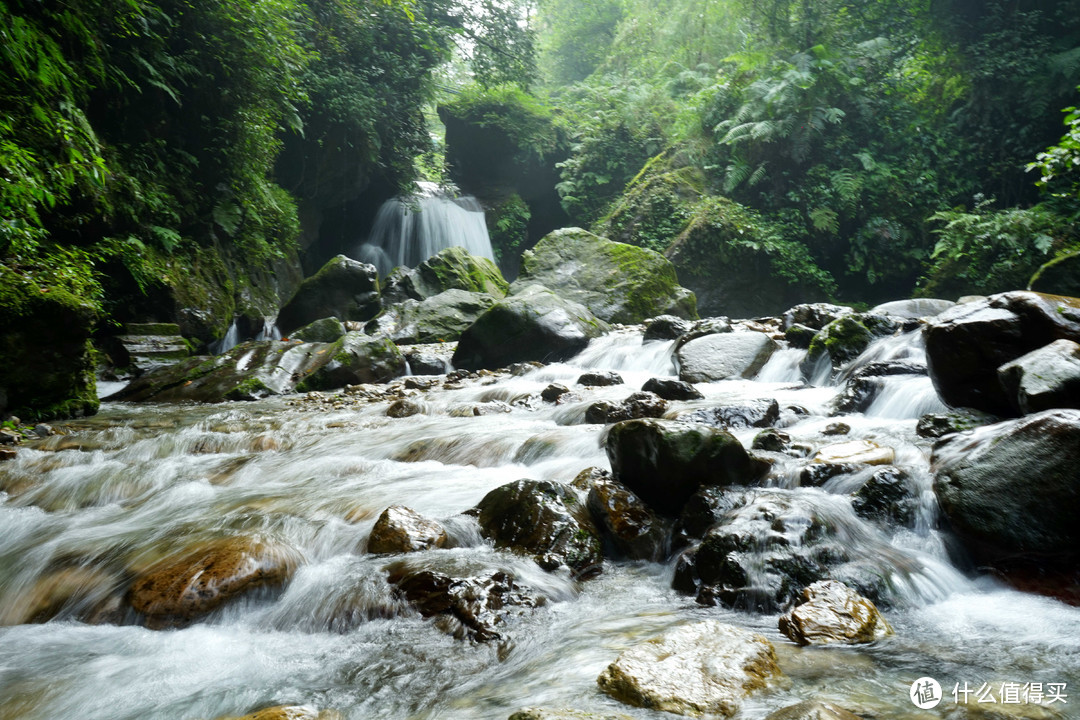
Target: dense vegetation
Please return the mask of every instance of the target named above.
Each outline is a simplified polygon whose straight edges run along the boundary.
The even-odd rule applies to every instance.
[[[724,0],[483,0],[466,4],[438,0],[73,0],[64,4],[0,0],[0,298],[3,333],[50,304],[90,331],[118,321],[179,319],[185,334],[204,344],[221,337],[234,317],[255,324],[274,311],[299,278],[302,255],[312,263],[342,247],[364,213],[426,171],[481,195],[504,267],[548,229],[569,222],[666,253],[706,278],[750,266],[807,296],[866,301],[915,293],[951,295],[1022,287],[1042,265],[1080,249],[1080,91],[1080,3],[1039,0],[826,0],[819,2]],[[446,158],[434,157],[431,110],[438,97],[449,143]]]

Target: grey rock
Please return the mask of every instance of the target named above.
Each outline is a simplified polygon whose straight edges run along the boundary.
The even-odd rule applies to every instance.
[[[732,378],[751,378],[762,368],[778,347],[777,343],[764,333],[744,332],[713,334],[692,340],[677,350],[676,355],[680,379],[692,383],[717,381]]]
[[[1054,408],[1080,408],[1080,344],[1063,338],[999,367],[998,373],[1000,383],[1017,410],[1024,415]]]

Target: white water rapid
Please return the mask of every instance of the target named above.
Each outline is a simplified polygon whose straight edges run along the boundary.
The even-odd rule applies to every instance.
[[[495,260],[485,221],[483,209],[473,196],[452,197],[447,195],[434,183],[420,182],[416,196],[406,198],[391,198],[380,207],[367,240],[354,251],[355,258],[375,265],[381,277],[397,266],[413,267],[442,250],[451,247],[462,247],[472,255]]]
[[[698,384],[706,399],[671,403],[670,414],[763,398],[776,399],[783,410],[777,425],[796,443],[815,449],[846,440],[870,440],[889,447],[920,489],[917,521],[900,529],[856,517],[849,494],[866,476],[842,475],[819,487],[796,487],[781,466],[758,495],[796,499],[828,518],[852,550],[889,581],[893,603],[882,609],[896,634],[867,646],[798,647],[777,632],[777,614],[703,607],[671,588],[675,562],[606,562],[598,578],[577,582],[566,573],[545,573],[531,560],[496,550],[478,536],[475,520],[463,515],[490,490],[521,478],[568,482],[590,465],[607,468],[602,425],[581,424],[587,406],[599,400],[620,401],[652,377],[673,377],[672,342],[642,343],[639,330],[622,330],[596,340],[579,357],[516,376],[497,374],[405,391],[423,410],[408,418],[387,417],[391,397],[370,399],[346,393],[202,406],[105,404],[96,417],[56,425],[67,433],[28,443],[0,467],[0,720],[209,720],[285,703],[335,709],[348,719],[503,720],[523,706],[561,707],[654,720],[672,716],[620,704],[597,689],[596,677],[621,651],[667,628],[709,617],[755,630],[772,640],[787,680],[747,701],[735,720],[761,720],[772,711],[808,699],[830,700],[883,719],[991,717],[960,714],[952,695],[954,684],[1067,683],[1068,703],[1041,717],[1080,717],[1080,608],[1006,588],[988,577],[963,571],[951,560],[931,487],[930,441],[915,435],[916,416],[941,402],[909,376],[885,378],[885,390],[866,413],[829,418],[827,409],[842,387],[805,385],[798,377],[799,351],[779,352],[756,379]],[[245,596],[182,628],[149,630],[122,601],[133,574],[193,540],[254,533],[295,548],[300,568],[285,588]],[[392,596],[387,574],[400,561],[418,567],[503,570],[548,600],[509,624],[503,644],[455,640]],[[452,547],[398,557],[365,554],[366,539],[378,515],[390,504],[402,504],[447,524]],[[939,680],[946,698],[937,711],[919,711],[908,698],[911,682],[928,675]],[[885,356],[918,359],[922,350],[911,337],[878,342],[856,364]],[[573,385],[582,371],[617,370],[627,384],[589,389]],[[76,618],[114,596],[122,604],[105,623],[93,624]],[[557,405],[540,401],[538,394],[553,381],[573,387],[577,396]],[[55,597],[67,598],[48,622],[33,622],[32,608],[56,604]],[[846,438],[824,434],[839,419],[851,426]],[[748,447],[757,428],[735,431]]]

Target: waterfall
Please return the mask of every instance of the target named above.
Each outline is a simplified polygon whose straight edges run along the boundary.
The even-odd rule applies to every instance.
[[[456,246],[463,248],[473,255],[495,260],[487,230],[483,210],[478,201],[472,196],[450,197],[434,183],[417,183],[418,193],[411,197],[395,197],[385,202],[378,211],[367,241],[359,246],[354,253],[355,258],[376,265],[380,275],[385,276],[394,266],[414,267],[443,249]]]

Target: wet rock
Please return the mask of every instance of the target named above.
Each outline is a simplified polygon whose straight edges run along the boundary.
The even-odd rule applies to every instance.
[[[884,314],[909,319],[917,319],[934,317],[953,307],[958,303],[943,299],[915,298],[884,303],[873,308],[871,312],[877,314]]]
[[[566,360],[583,350],[591,339],[599,336],[608,330],[608,326],[580,304],[562,299],[542,286],[531,286],[496,304],[477,319],[462,335],[452,361],[455,367],[473,370],[483,368],[495,369],[528,360],[557,361]]]
[[[736,429],[751,427],[768,427],[776,423],[780,414],[780,407],[775,399],[748,400],[744,404],[702,409],[681,414],[678,419],[687,421],[721,427]]]
[[[527,361],[525,362],[521,362],[513,363],[506,368],[511,376],[518,377],[525,375],[537,369],[544,367],[545,363],[537,361]]]
[[[857,357],[867,348],[874,339],[874,335],[860,320],[861,316],[846,315],[830,323],[815,335],[810,344],[807,356],[802,365],[804,377],[810,375],[810,368],[822,358],[827,357],[833,369],[836,370]]]
[[[0,445],[15,445],[22,442],[22,435],[12,430],[4,429],[0,429]]]
[[[692,323],[687,331],[678,337],[674,347],[676,351],[689,342],[696,339],[710,335],[732,333],[733,329],[731,321],[726,317],[707,317]]]
[[[622,376],[615,372],[611,371],[600,371],[598,372],[591,372],[583,374],[577,379],[576,384],[591,387],[602,387],[625,384]]]
[[[601,531],[606,541],[612,545],[618,555],[632,559],[658,561],[666,555],[667,531],[665,523],[658,517],[629,489],[609,478],[601,476],[592,480],[587,499],[587,508],[595,524]]]
[[[783,452],[789,448],[791,444],[791,439],[789,435],[774,428],[768,428],[758,433],[754,438],[752,442],[751,449],[775,452]]]
[[[118,622],[122,615],[122,579],[116,574],[103,569],[89,566],[73,566],[60,568],[44,574],[15,597],[8,597],[4,606],[0,610],[0,626],[9,626],[33,623],[43,623],[58,618],[71,619],[90,624],[97,624]]]
[[[403,354],[413,375],[429,376],[446,374],[451,369],[450,360],[454,349],[454,345],[440,346],[427,345],[411,348]]]
[[[597,531],[574,491],[558,483],[523,479],[502,486],[488,493],[476,507],[482,535],[494,541],[496,547],[509,549],[532,556],[547,571],[566,565],[575,575],[586,576],[598,572],[602,559],[601,546]]]
[[[14,449],[4,447],[6,448],[0,448],[0,462],[14,460],[17,456],[17,451]]]
[[[737,713],[744,699],[753,692],[764,689],[769,682],[781,676],[771,642],[760,635],[712,620],[677,627],[625,651],[597,678],[600,688],[617,699],[630,705],[685,715],[715,714],[730,717]]]
[[[1077,489],[1077,469],[1080,465],[1080,410],[1064,409],[1048,411],[982,428],[970,434],[948,436],[935,445],[931,463],[935,470],[934,491],[953,529],[977,558],[991,563],[1021,556],[1037,559],[1049,565],[1074,563],[1080,543],[1080,493]]]
[[[443,250],[419,264],[412,278],[412,289],[420,299],[430,298],[450,290],[457,290],[477,294],[484,294],[499,298],[504,297],[510,287],[496,265],[489,259],[472,255],[462,248],[455,246]]]
[[[298,554],[290,548],[270,541],[241,536],[210,542],[177,556],[166,558],[139,575],[133,583],[128,600],[134,609],[154,621],[186,621],[209,612],[230,600],[259,587],[282,585],[290,579],[299,562]]]
[[[388,417],[399,419],[409,417],[423,413],[423,406],[415,401],[407,399],[399,399],[390,404],[386,413]]]
[[[819,701],[805,701],[795,705],[786,707],[776,711],[767,716],[764,720],[861,720],[860,716],[833,704]]]
[[[685,401],[699,399],[703,399],[704,395],[692,385],[684,381],[668,378],[650,378],[642,387],[643,391],[653,393],[663,399],[673,401]]]
[[[1080,342],[1080,299],[1045,295],[1023,291],[996,295],[977,301],[956,306],[929,321],[924,331],[930,376],[943,400],[951,406],[972,408],[1000,415],[1015,414],[1014,405],[998,380],[998,367],[1062,338]]]
[[[405,374],[405,359],[395,344],[385,337],[370,337],[358,332],[348,332],[336,342],[325,347],[326,361],[307,373],[300,373],[301,380],[295,385],[298,392],[338,389],[350,385],[385,382]]]
[[[370,334],[384,334],[398,344],[418,344],[448,342],[456,341],[466,329],[495,304],[496,299],[490,295],[457,289],[451,289],[420,301],[410,299],[389,307],[379,316],[366,324],[365,331]]]
[[[414,552],[443,547],[447,541],[446,531],[442,524],[424,517],[409,508],[398,504],[385,509],[376,522],[369,537],[367,547],[369,553],[381,554]]]
[[[847,379],[844,391],[832,404],[834,413],[853,414],[867,411],[886,385],[884,378],[902,375],[924,376],[928,373],[925,364],[909,360],[898,361],[875,362],[860,368]]]
[[[691,323],[685,319],[669,315],[661,315],[644,321],[645,329],[643,335],[643,342],[648,342],[660,340],[674,340],[690,330]]]
[[[674,527],[672,546],[679,549],[688,545],[690,541],[703,538],[708,530],[725,518],[728,514],[745,503],[742,493],[732,492],[723,487],[710,486],[702,488],[691,496],[685,505]],[[692,584],[684,592],[688,594],[696,594],[696,587]]]
[[[46,424],[38,424],[34,426],[32,431],[35,436],[39,438],[45,438],[50,436],[56,434],[55,430],[50,426]]]
[[[881,446],[871,441],[865,440],[855,440],[847,442],[829,445],[820,449],[814,458],[814,462],[836,465],[852,464],[875,465],[889,465],[893,463],[895,458],[895,451],[891,448]]]
[[[696,302],[692,293],[679,285],[674,266],[662,255],[654,251],[605,239],[578,228],[566,228],[550,233],[522,255],[520,274],[512,292],[520,285],[538,284],[546,286],[562,297],[585,306],[597,317],[607,322],[633,324],[663,314],[692,319],[697,317]]]
[[[541,398],[547,402],[555,402],[562,396],[570,392],[570,389],[564,385],[558,384],[551,384],[544,389],[541,393]]]
[[[799,477],[799,483],[801,487],[819,487],[836,477],[853,473],[862,469],[862,465],[847,463],[819,463],[813,462],[800,470]]]
[[[863,518],[877,520],[898,525],[910,525],[914,523],[919,501],[913,481],[904,470],[894,467],[886,467],[874,472],[864,485],[853,493],[852,506],[858,516]]]
[[[795,306],[784,313],[782,317],[783,321],[783,327],[787,329],[795,325],[802,325],[817,331],[822,329],[827,325],[843,316],[852,314],[854,310],[850,307],[826,303],[809,303]]]
[[[630,716],[618,714],[600,714],[568,709],[532,708],[525,708],[511,715],[509,720],[632,720]]]
[[[343,716],[335,711],[325,711],[321,712],[312,706],[279,705],[262,709],[242,716],[218,718],[221,720],[343,720]]]
[[[280,311],[277,320],[278,326],[286,335],[296,329],[323,318],[335,317],[345,321],[367,321],[377,314],[381,306],[375,266],[359,262],[343,255],[339,255],[329,261],[314,275],[304,280],[293,296]]]
[[[590,424],[604,424],[615,423],[634,419],[663,417],[668,408],[667,402],[651,392],[637,392],[629,396],[619,404],[602,401],[593,404],[586,410],[585,421]]]
[[[1080,408],[1080,344],[1063,338],[1001,366],[998,370],[999,381],[1013,405],[1022,415],[1055,408]]]
[[[437,617],[442,621],[436,624],[442,630],[459,639],[467,638],[479,642],[488,642],[502,639],[505,626],[512,617],[527,609],[542,606],[546,600],[517,583],[511,575],[503,571],[487,572],[467,577],[455,577],[439,572],[427,570],[414,570],[405,565],[390,566],[389,582],[395,586],[395,591],[424,617]]]
[[[289,340],[299,340],[306,342],[334,343],[346,334],[347,330],[344,324],[337,317],[327,317],[315,321],[289,334]]]
[[[657,512],[670,516],[677,515],[691,495],[704,485],[751,484],[758,481],[767,470],[767,464],[752,458],[732,434],[713,427],[689,423],[646,419],[621,422],[611,427],[604,445],[615,478],[626,486]]]
[[[814,337],[817,335],[818,331],[804,325],[799,324],[795,324],[785,330],[784,336],[791,347],[802,349],[809,349]]]
[[[916,427],[916,432],[920,437],[937,439],[949,434],[962,432],[998,422],[1002,419],[989,414],[971,410],[959,410],[948,413],[939,413],[923,415],[919,420]]]
[[[752,378],[765,364],[778,347],[777,343],[764,333],[741,332],[713,334],[692,340],[676,350],[676,361],[679,368],[679,379],[692,383],[717,381],[735,377]]]
[[[826,436],[846,435],[850,433],[851,427],[845,423],[838,423],[830,423],[821,433]]]
[[[859,644],[872,642],[892,634],[892,629],[873,603],[842,583],[826,580],[812,584],[803,590],[794,608],[780,617],[778,625],[781,633],[800,645],[821,644]]]
[[[858,534],[855,528],[861,521],[841,515],[808,497],[777,490],[759,490],[746,493],[742,504],[727,512],[705,535],[700,545],[684,552],[677,563],[673,587],[683,593],[694,595],[699,603],[764,612],[775,612],[793,601],[802,588],[823,579],[840,578],[877,600],[885,581],[875,573],[862,573],[860,552],[851,546],[849,533]]]

